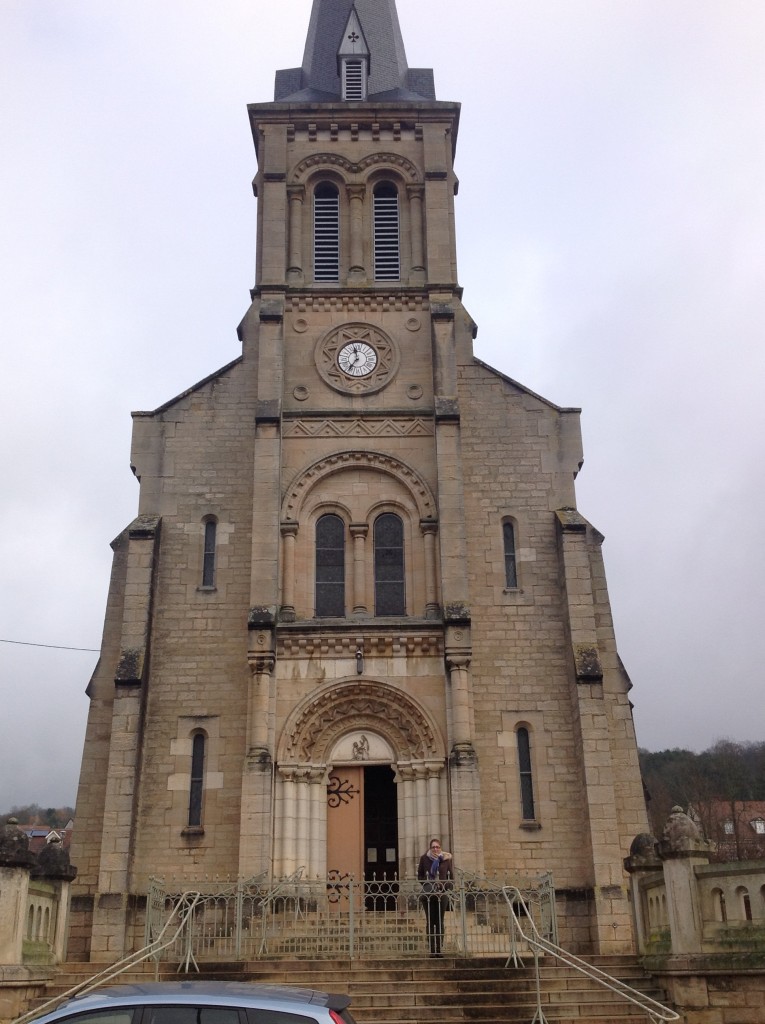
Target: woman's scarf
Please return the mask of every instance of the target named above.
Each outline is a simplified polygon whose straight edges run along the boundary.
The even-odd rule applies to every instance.
[[[439,870],[443,857],[441,854],[434,857],[428,850],[428,857],[432,860],[428,870],[428,875],[430,879],[437,879]]]

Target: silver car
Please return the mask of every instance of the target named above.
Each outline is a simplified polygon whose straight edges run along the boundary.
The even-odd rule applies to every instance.
[[[351,1000],[347,995],[331,994],[309,989],[231,982],[182,981],[178,982],[116,985],[97,989],[85,995],[74,997],[47,1014],[36,1019],[33,1024],[356,1024],[347,1008]]]

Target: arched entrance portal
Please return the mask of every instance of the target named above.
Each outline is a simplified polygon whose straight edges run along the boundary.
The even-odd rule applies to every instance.
[[[427,711],[405,691],[382,681],[355,678],[321,687],[295,708],[284,727],[278,753],[275,804],[274,876],[287,876],[301,867],[306,877],[344,876],[365,877],[413,877],[423,844],[431,834],[449,835],[449,814],[445,749],[442,737]]]

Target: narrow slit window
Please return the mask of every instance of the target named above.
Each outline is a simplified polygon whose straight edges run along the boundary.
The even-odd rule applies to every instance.
[[[395,186],[389,183],[383,183],[376,186],[373,193],[374,251],[374,280],[400,280],[400,232],[399,199],[398,191]]]
[[[204,773],[206,746],[206,736],[202,733],[197,733],[193,735],[188,821],[188,826],[194,828],[202,826],[202,803],[204,783]]]
[[[405,587],[403,523],[399,516],[391,513],[386,513],[376,518],[374,527],[375,615],[380,616],[406,615]]]
[[[326,183],[318,186],[314,193],[314,280],[319,281],[339,282],[339,192],[336,186]]]
[[[343,61],[342,67],[343,73],[343,99],[347,101],[363,101],[366,97],[366,62],[362,60],[352,60],[348,59]]]
[[[517,740],[522,816],[523,820],[535,821],[535,811],[531,754],[529,733],[528,728],[522,727],[517,730]]]
[[[216,555],[217,529],[217,522],[212,519],[204,521],[204,541],[203,560],[202,583],[202,587],[214,587],[215,583]]]
[[[505,521],[503,525],[504,560],[505,576],[505,585],[507,589],[515,589],[518,585],[517,568],[516,545],[515,528],[513,522]]]
[[[316,527],[316,558],[315,603],[317,617],[343,617],[345,613],[345,524],[339,516],[332,514],[327,514],[318,519]]]

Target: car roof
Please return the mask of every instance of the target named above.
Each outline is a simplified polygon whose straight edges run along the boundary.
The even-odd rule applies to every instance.
[[[214,981],[171,981],[107,986],[73,998],[60,1005],[54,1012],[37,1019],[41,1022],[72,1012],[83,1012],[112,1007],[116,1004],[145,1005],[161,1003],[227,1005],[242,1007],[268,1008],[280,1002],[288,1001],[294,1004],[311,1004],[343,1011],[350,1003],[350,997],[311,989],[287,986]]]

